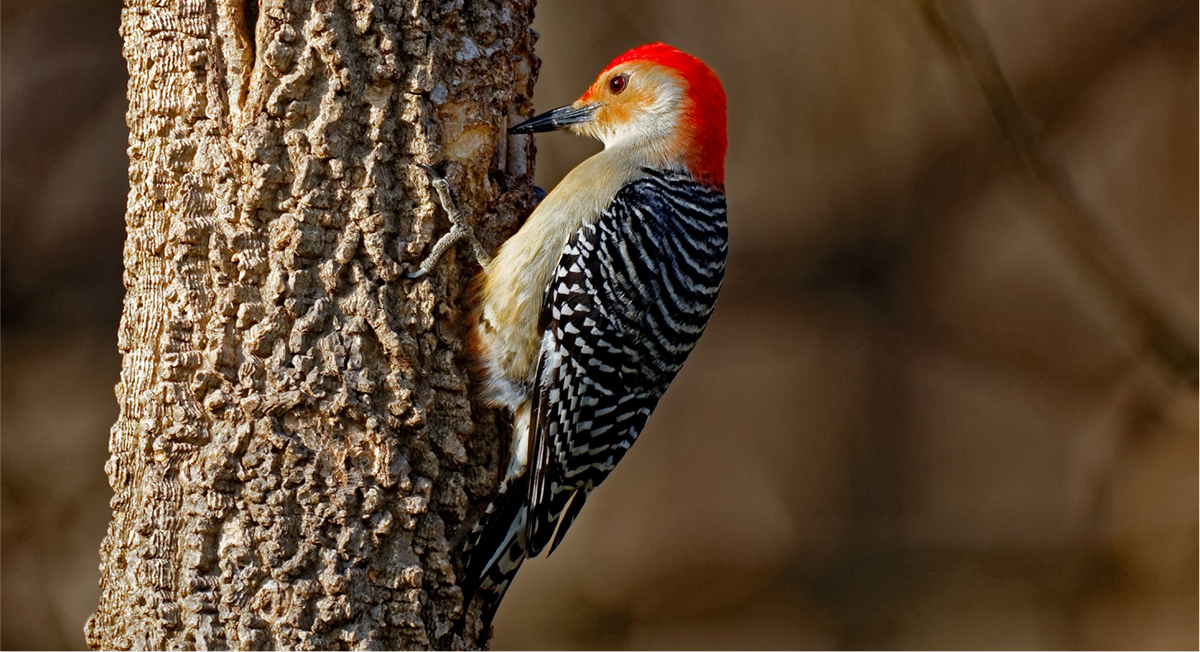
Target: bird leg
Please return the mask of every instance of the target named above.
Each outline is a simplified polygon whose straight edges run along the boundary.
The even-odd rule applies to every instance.
[[[480,264],[485,267],[491,262],[491,258],[482,246],[465,217],[458,209],[453,199],[450,184],[431,167],[423,164],[417,163],[428,175],[441,205],[451,222],[451,229],[435,243],[430,253],[415,272],[411,272],[406,276],[411,279],[421,278],[430,272],[450,246],[461,240],[465,239],[471,247],[473,253]]]

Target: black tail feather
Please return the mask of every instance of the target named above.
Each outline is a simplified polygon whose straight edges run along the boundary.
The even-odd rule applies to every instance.
[[[465,574],[458,583],[463,592],[466,612],[477,599],[480,603],[480,613],[485,627],[489,627],[503,597],[526,555],[527,491],[528,477],[522,475],[503,486],[471,534],[466,549]]]

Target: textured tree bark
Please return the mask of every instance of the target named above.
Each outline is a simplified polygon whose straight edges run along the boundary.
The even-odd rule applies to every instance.
[[[462,637],[450,629],[463,611],[454,573],[462,538],[496,484],[500,452],[494,415],[472,399],[464,345],[467,288],[475,263],[450,256],[420,282],[404,278],[448,225],[417,162],[440,167],[457,190],[460,206],[477,219],[485,245],[495,247],[531,205],[531,144],[507,139],[505,127],[527,112],[538,61],[533,55],[532,0],[261,0],[126,0],[121,27],[129,73],[129,176],[124,313],[118,339],[123,362],[107,472],[114,491],[112,520],[101,550],[101,600],[85,631],[93,648],[133,648],[458,648],[484,645],[488,634],[468,618]]]

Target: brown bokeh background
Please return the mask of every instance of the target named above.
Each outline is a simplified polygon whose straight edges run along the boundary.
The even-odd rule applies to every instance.
[[[1086,260],[1096,251],[1121,263],[1154,310],[1194,348],[1198,325],[1197,4],[1189,0],[1020,0],[967,2],[1030,129],[1036,154],[1062,174],[1047,178],[1019,162],[982,89],[988,86],[920,2],[595,0],[543,3],[537,17],[543,66],[536,101],[541,110],[571,101],[611,57],[644,41],[663,40],[703,57],[722,75],[729,98],[728,186],[732,247],[727,283],[708,333],[627,459],[592,499],[559,552],[524,567],[496,620],[496,648],[1197,648],[1197,391],[1147,349],[1144,331]],[[102,469],[114,417],[125,181],[124,76],[116,0],[6,0],[0,8],[0,185],[2,234],[1,647],[81,648],[83,624],[98,600],[98,546],[107,522],[109,491]],[[555,133],[539,137],[539,182],[546,188],[598,146]],[[1069,220],[1082,218],[1098,239],[1081,243]]]

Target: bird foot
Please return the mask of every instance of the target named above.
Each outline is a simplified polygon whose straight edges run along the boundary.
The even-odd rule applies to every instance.
[[[459,210],[454,201],[449,183],[433,168],[425,164],[415,163],[427,173],[441,205],[451,222],[451,229],[435,243],[430,253],[422,262],[417,270],[407,273],[406,278],[417,279],[427,275],[451,246],[460,240],[466,240],[479,263],[485,267],[492,259],[483,248],[466,218]]]

